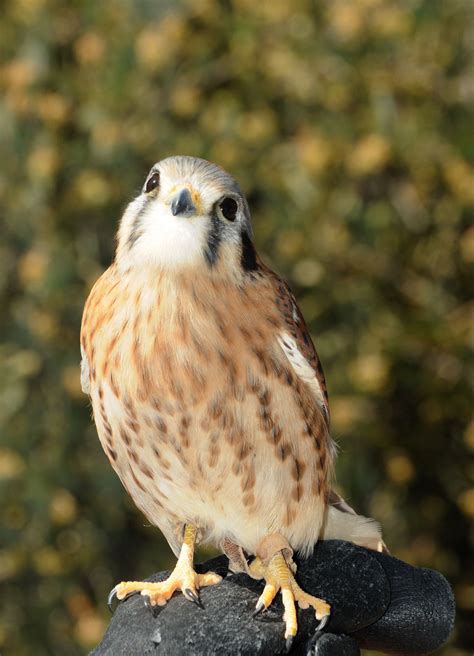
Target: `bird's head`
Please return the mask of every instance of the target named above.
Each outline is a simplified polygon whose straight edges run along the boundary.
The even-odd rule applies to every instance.
[[[251,268],[255,261],[255,254],[251,240],[252,234],[248,204],[237,183],[232,176],[216,165],[205,160],[193,157],[177,156],[162,160],[153,166],[146,179],[140,195],[129,204],[123,216],[118,234],[117,263],[125,268],[152,266],[170,269],[205,267],[209,270],[216,269],[223,259],[239,262],[245,268]]]

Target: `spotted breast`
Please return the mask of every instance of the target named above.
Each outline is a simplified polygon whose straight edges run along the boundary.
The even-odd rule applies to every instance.
[[[179,527],[191,521],[200,527],[203,539],[219,546],[227,538],[253,553],[262,536],[279,530],[294,548],[307,552],[318,539],[323,519],[328,474],[332,460],[332,444],[328,434],[327,401],[322,373],[318,376],[319,360],[312,349],[313,366],[300,371],[312,346],[303,321],[286,286],[257,261],[251,271],[236,273],[223,267],[221,273],[194,275],[182,271],[171,278],[163,273],[151,277],[134,269],[123,273],[114,264],[96,283],[84,311],[81,341],[86,378],[101,443],[114,468],[141,511],[162,530],[175,551],[179,550]]]

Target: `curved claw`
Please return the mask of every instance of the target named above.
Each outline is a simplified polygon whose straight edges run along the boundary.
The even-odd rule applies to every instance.
[[[114,599],[117,595],[118,587],[119,589],[120,584],[117,584],[110,592],[108,596],[107,603],[109,609],[112,614],[114,611],[112,604]],[[118,600],[122,602],[124,601],[130,597],[136,594],[138,594],[138,591],[132,591],[122,598]]]
[[[117,593],[117,590],[118,586],[115,586],[110,592],[107,599],[107,604],[110,611],[112,613],[114,612],[112,604],[113,600]]]
[[[184,596],[190,601],[194,603],[199,607],[204,610],[204,607],[200,598],[199,594],[198,594],[190,588],[186,588],[183,592]]]
[[[153,616],[154,617],[156,617],[158,613],[158,607],[155,605],[151,603],[151,598],[147,595],[142,595],[143,599],[143,602],[146,608],[149,609]]]
[[[325,627],[329,621],[330,615],[325,615],[320,621],[315,630],[315,632],[322,631]]]
[[[292,635],[288,636],[286,640],[285,649],[286,653],[290,653],[288,652],[290,651],[294,641],[294,636],[290,636]]]
[[[254,618],[258,616],[261,612],[265,610],[265,606],[263,602],[259,600],[254,611],[252,615]]]

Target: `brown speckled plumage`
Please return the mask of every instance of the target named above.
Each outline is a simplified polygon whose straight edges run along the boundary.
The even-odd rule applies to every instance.
[[[148,282],[145,301],[139,293],[143,279],[134,272],[122,275],[115,264],[100,278],[92,291],[84,313],[82,343],[91,371],[91,393],[95,420],[104,449],[127,489],[143,512],[170,537],[169,512],[181,522],[197,521],[205,538],[217,542],[230,537],[251,553],[262,535],[283,526],[290,542],[297,548],[308,548],[317,539],[331,458],[327,422],[311,394],[297,378],[275,338],[291,321],[278,301],[281,283],[262,266],[258,275],[239,274],[239,278],[223,264],[222,272],[202,270],[202,276],[175,275],[171,284],[164,272]],[[216,514],[226,518],[223,522],[216,521]],[[179,297],[179,311],[174,305]]]
[[[126,210],[120,227],[116,260],[96,283],[85,305],[81,336],[84,388],[90,395],[99,436],[109,460],[138,507],[163,532],[176,554],[180,548],[183,524],[190,523],[198,527],[201,539],[217,545],[235,544],[252,554],[266,534],[281,533],[293,548],[308,553],[323,531],[329,478],[333,458],[326,387],[321,365],[295,300],[287,285],[260,261],[253,248],[247,203],[234,180],[212,164],[190,158],[175,158],[159,163],[160,189],[142,193]],[[187,219],[170,215],[170,198],[181,186],[188,189],[198,216]],[[237,199],[239,208],[237,218],[227,222],[214,205],[225,194]]]

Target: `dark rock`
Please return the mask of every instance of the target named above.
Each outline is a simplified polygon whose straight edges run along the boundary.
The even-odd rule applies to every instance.
[[[431,570],[412,567],[388,555],[376,553],[341,541],[319,542],[311,558],[298,563],[297,578],[303,589],[328,601],[332,608],[331,619],[323,632],[314,634],[318,623],[312,610],[298,610],[299,630],[292,649],[293,654],[316,654],[320,656],[357,656],[359,647],[388,652],[411,654],[427,653],[439,647],[447,639],[454,622],[454,601],[449,585],[442,575]],[[93,656],[194,655],[275,655],[285,653],[283,610],[279,596],[266,613],[253,619],[252,614],[264,584],[243,574],[228,574],[227,559],[223,556],[195,567],[199,571],[213,570],[226,577],[221,584],[200,590],[204,610],[176,594],[167,605],[158,609],[155,617],[146,607],[140,595],[134,595],[119,604],[102,643],[92,652]],[[163,572],[146,579],[152,581],[164,580],[169,573]]]

